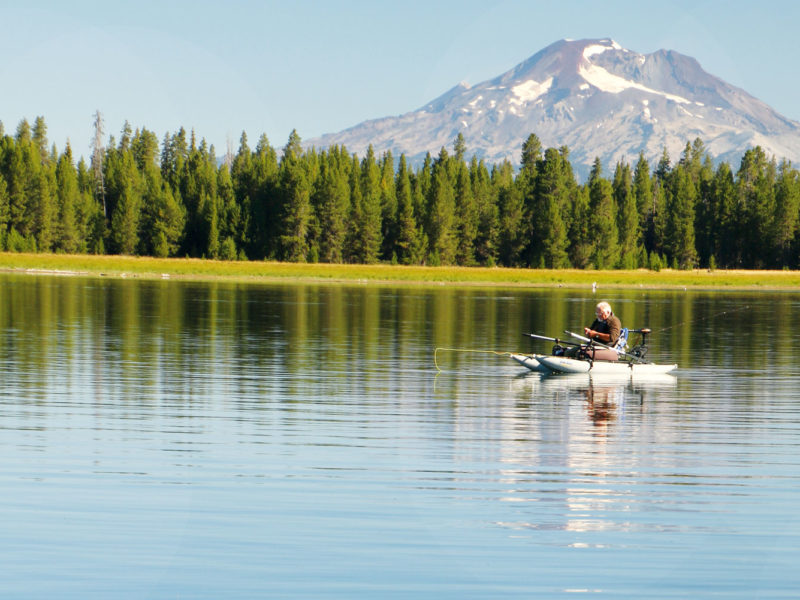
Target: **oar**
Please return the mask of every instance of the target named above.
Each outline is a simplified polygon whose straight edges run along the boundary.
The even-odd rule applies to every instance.
[[[614,348],[610,346],[576,333],[566,330],[565,329],[565,333],[566,333],[572,336],[585,342],[618,352],[620,354],[642,363],[648,362],[634,355],[629,354],[624,351],[619,352]]]
[[[556,338],[544,336],[539,335],[530,333],[523,333],[523,335],[536,339],[555,342],[559,344],[564,344],[572,346],[580,346],[580,344]]]

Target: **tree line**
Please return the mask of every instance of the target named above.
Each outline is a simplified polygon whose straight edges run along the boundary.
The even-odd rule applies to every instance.
[[[576,181],[566,147],[544,149],[534,133],[523,143],[521,165],[504,162],[489,166],[473,155],[470,160],[460,133],[450,153],[445,147],[416,167],[387,151],[379,156],[370,147],[362,158],[340,146],[304,150],[295,130],[279,154],[263,134],[253,150],[243,132],[238,150],[218,160],[213,146],[182,129],[159,140],[153,132],[124,125],[118,141],[112,135],[104,145],[102,116],[97,112],[92,158],[75,163],[69,143],[61,154],[48,143],[44,118],[20,122],[14,135],[7,135],[0,121],[0,248],[9,251],[113,254],[342,263],[374,263],[600,269],[627,268],[800,268],[800,175],[787,160],[779,163],[758,147],[746,151],[736,172],[726,161],[715,166],[700,139],[688,144],[674,166],[666,150],[653,168],[642,154],[634,166],[619,162],[607,178],[597,158],[585,184]]]

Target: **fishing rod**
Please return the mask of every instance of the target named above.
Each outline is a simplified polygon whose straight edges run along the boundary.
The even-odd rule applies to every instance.
[[[592,339],[567,330],[564,331],[566,333],[585,342],[608,349],[615,351],[619,354],[630,358],[640,363],[647,364],[647,362],[641,357],[631,353],[626,352],[624,350],[619,350],[613,347]],[[635,333],[639,333],[645,335],[651,331],[648,329],[633,329],[628,332]]]
[[[541,340],[554,342],[558,344],[564,344],[572,346],[580,346],[580,344],[561,339],[529,333],[523,333],[522,335]]]

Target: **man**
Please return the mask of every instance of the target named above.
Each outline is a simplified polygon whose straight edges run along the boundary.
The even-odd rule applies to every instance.
[[[620,319],[614,315],[609,303],[604,301],[597,304],[596,309],[596,319],[590,326],[584,328],[584,334],[591,339],[608,346],[614,346],[618,339],[622,328]],[[572,357],[585,355],[592,359],[610,360],[615,361],[619,359],[616,351],[598,346],[581,346],[568,349],[565,354]]]

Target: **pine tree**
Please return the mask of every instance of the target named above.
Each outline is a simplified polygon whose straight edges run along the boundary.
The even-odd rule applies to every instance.
[[[277,154],[270,144],[266,135],[262,135],[252,156],[251,168],[246,183],[250,209],[249,230],[247,236],[250,241],[250,258],[262,258],[276,255],[277,249],[276,240],[278,236],[282,210],[278,188],[278,163]],[[302,152],[302,149],[295,147],[291,150],[298,158]],[[299,135],[298,137],[295,141],[299,144]]]
[[[640,237],[639,230],[639,218],[636,199],[633,193],[630,168],[628,164],[622,164],[618,163],[615,172],[613,184],[613,191],[618,210],[617,224],[619,233],[619,241],[620,253],[619,266],[626,269],[633,269],[639,266],[638,261],[639,253],[638,242]]]
[[[428,201],[430,190],[432,184],[433,162],[432,158],[429,152],[426,155],[420,168],[413,178],[412,185],[414,189],[414,210],[419,222],[427,232],[429,219],[428,210]]]
[[[515,180],[515,186],[523,204],[523,222],[519,225],[522,229],[521,236],[525,241],[525,246],[520,258],[526,266],[544,267],[544,249],[543,235],[547,225],[546,220],[547,216],[541,205],[541,200],[537,195],[537,182],[539,174],[538,170],[542,159],[540,139],[534,134],[530,134],[523,145],[520,171]]]
[[[542,157],[542,145],[538,137],[534,134],[530,134],[522,146],[521,165],[521,171],[528,171],[531,180],[535,180],[537,171],[537,166]]]
[[[643,236],[647,226],[649,210],[652,204],[653,186],[650,174],[650,169],[649,164],[645,157],[643,152],[640,152],[634,171],[632,186],[632,191],[636,203],[636,207],[639,218],[639,225],[640,235]]]
[[[407,166],[405,155],[401,154],[395,182],[398,207],[398,233],[396,245],[398,261],[402,264],[419,264],[423,262],[425,250],[422,245],[414,209],[414,201],[410,175]]]
[[[76,224],[81,242],[79,251],[100,254],[104,253],[104,228],[105,218],[102,210],[102,206],[95,195],[95,179],[90,166],[81,158],[77,166],[78,201],[76,205]]]
[[[182,126],[177,132],[171,135],[166,134],[162,145],[161,168],[162,179],[175,191],[179,191],[181,183],[180,178],[184,170],[184,163],[188,158],[189,150],[186,138],[186,131]]]
[[[713,247],[715,234],[713,185],[714,175],[710,157],[706,155],[704,162],[699,171],[696,184],[697,194],[695,205],[695,211],[696,215],[695,224],[696,245],[698,253],[698,261],[700,265],[708,266],[713,262],[716,267],[716,258]]]
[[[171,188],[162,178],[162,173],[157,163],[157,144],[155,135],[145,130],[136,133],[131,141],[131,152],[139,168],[142,194],[142,206],[140,218],[140,251],[144,254],[160,257],[175,256],[180,248],[185,229],[186,219],[186,209],[180,201],[180,192]],[[190,184],[186,181],[194,176],[188,173],[192,168],[193,161],[191,159],[182,167],[182,173],[177,174],[181,185],[186,189],[194,187],[194,183]],[[210,250],[205,256],[216,257]],[[196,155],[194,161],[195,166],[198,160]],[[198,194],[193,188],[191,194]],[[196,148],[191,154],[197,154]]]
[[[215,259],[219,259],[221,246],[219,228],[219,221],[220,203],[218,197],[206,199],[205,208],[204,219],[207,225],[208,236],[207,247],[207,252],[209,257]]]
[[[293,130],[283,151],[279,169],[279,177],[281,193],[283,199],[282,206],[281,231],[280,240],[282,259],[292,262],[306,262],[309,249],[309,228],[312,216],[311,203],[311,185],[308,179],[302,160],[302,151],[299,135]]]
[[[614,198],[611,183],[602,176],[602,167],[598,157],[596,158],[589,180],[590,212],[591,211],[590,231],[595,243],[592,261],[595,267],[599,269],[606,269],[615,267],[619,259],[618,230],[616,217],[617,213],[617,207]]]
[[[696,189],[692,181],[690,170],[683,164],[679,164],[670,176],[670,183],[668,190],[666,209],[667,236],[665,249],[669,258],[682,269],[691,269],[697,264],[697,255],[695,241],[695,209]]]
[[[735,264],[735,251],[736,239],[732,236],[735,229],[735,221],[736,203],[734,177],[728,163],[724,162],[718,166],[710,185],[708,210],[710,222],[708,234],[709,258],[714,256],[714,261],[718,266],[726,268]]]
[[[178,185],[173,201],[176,195],[185,209],[185,222],[182,240],[182,252],[190,256],[200,257],[205,256],[215,256],[218,252],[218,236],[212,235],[211,228],[219,225],[212,222],[218,218],[219,201],[217,187],[217,170],[210,157],[204,143],[199,148],[194,141],[190,146],[189,153],[185,160],[180,161],[180,169],[176,176]],[[160,195],[160,182],[152,186],[154,197]],[[209,244],[214,244],[216,252],[209,249]]]
[[[796,268],[798,264],[796,251],[798,230],[800,225],[798,214],[800,210],[800,173],[785,160],[780,164],[776,188],[775,241],[775,266],[780,267]]]
[[[565,178],[565,171],[562,165],[562,156],[556,149],[550,148],[545,151],[544,157],[537,164],[537,176],[535,190],[534,214],[532,220],[533,226],[533,238],[538,240],[539,253],[534,266],[540,265],[549,268],[562,268],[568,266],[567,239],[567,225],[564,217],[568,210],[568,182]]]
[[[250,224],[253,171],[253,160],[252,153],[249,147],[246,133],[242,132],[240,139],[240,144],[236,155],[233,160],[230,173],[237,207],[237,220],[235,244],[239,250],[250,249],[251,245],[249,235],[251,228]],[[276,259],[280,250],[280,216],[275,220],[278,222],[275,239],[275,253]],[[283,196],[278,192],[280,197],[279,204],[283,201]],[[279,215],[283,207],[278,207]]]
[[[48,151],[47,128],[44,117],[39,116],[35,119],[32,131],[32,141],[37,150],[42,163],[43,164],[47,164],[49,156]]]
[[[458,163],[462,163],[465,161],[465,157],[467,149],[465,139],[462,133],[459,132],[454,143],[454,160]]]
[[[496,198],[493,193],[490,175],[483,160],[479,161],[473,155],[470,166],[470,176],[478,217],[478,228],[475,243],[475,254],[479,265],[494,266],[497,260],[497,241],[499,233],[499,216]]]
[[[520,266],[522,253],[527,244],[526,233],[524,202],[519,186],[515,185],[512,165],[507,161],[503,161],[499,166],[495,165],[492,171],[492,185],[497,198],[499,218],[498,256],[500,264],[510,267]]]
[[[590,206],[589,187],[586,185],[575,188],[572,195],[571,208],[571,219],[568,237],[570,241],[568,253],[572,267],[583,269],[590,267],[595,250],[596,242],[591,225],[592,215]]]
[[[429,199],[429,225],[428,236],[432,263],[436,265],[450,265],[455,263],[457,246],[456,231],[455,193],[451,181],[449,172],[450,166],[450,159],[446,149],[442,148],[433,169],[432,182]]]
[[[322,262],[335,263],[343,262],[345,254],[345,242],[347,231],[347,220],[350,209],[349,164],[346,155],[339,157],[337,148],[333,147],[321,157],[322,170],[314,201],[319,222],[319,257]]]
[[[142,184],[140,176],[135,164],[133,153],[129,150],[123,152],[116,148],[108,153],[105,162],[105,179],[107,186],[107,207],[111,215],[111,225],[109,234],[110,248],[112,252],[120,254],[131,255],[137,252],[140,240],[139,233],[142,205]]]
[[[38,146],[34,144],[29,145],[31,153],[32,178],[26,217],[31,229],[31,233],[35,239],[37,250],[43,252],[48,252],[52,251],[56,235],[56,223],[58,214],[57,199],[57,188],[55,166],[47,159],[43,159],[39,153]]]
[[[463,162],[459,162],[455,194],[456,228],[456,263],[465,266],[471,266],[475,264],[475,243],[478,233],[479,219],[468,168]]]
[[[366,155],[362,160],[359,168],[360,178],[358,184],[359,192],[355,199],[359,201],[356,213],[357,220],[354,224],[356,233],[355,238],[355,257],[358,262],[365,264],[375,263],[379,259],[382,240],[381,235],[381,215],[380,192],[381,171],[376,162],[374,151],[370,144]]]
[[[132,137],[132,128],[128,121],[126,120],[121,131],[120,137],[119,148],[120,151],[125,152],[130,149]]]
[[[662,150],[662,154],[656,167],[654,175],[659,182],[664,182],[671,171],[670,158],[667,150],[665,146]]]
[[[381,255],[384,260],[390,260],[395,253],[398,236],[398,202],[396,194],[394,167],[394,161],[391,151],[384,154],[380,162],[381,177],[380,182],[381,228],[382,246]]]
[[[652,195],[646,211],[645,245],[650,254],[661,255],[665,252],[667,220],[666,222],[667,180],[671,171],[669,155],[665,147],[654,172],[652,180]]]
[[[68,143],[64,153],[59,159],[56,169],[57,211],[55,248],[68,253],[76,253],[83,244],[85,248],[85,241],[81,239],[77,221],[77,207],[80,203],[80,195],[77,174],[73,162],[71,149]]]
[[[9,217],[8,222],[9,232],[13,231],[23,237],[27,235],[31,228],[28,219],[28,211],[29,197],[31,193],[30,184],[34,177],[34,171],[40,169],[39,165],[32,164],[30,148],[30,140],[26,141],[18,135],[16,141],[9,137],[3,138],[3,171],[6,178],[7,190],[9,197]]]
[[[241,207],[236,198],[233,182],[228,165],[223,163],[217,171],[219,202],[218,221],[220,246],[219,247],[219,258],[225,260],[235,260],[239,254],[238,249],[244,245],[244,232],[241,226],[242,219],[241,212]]]
[[[10,213],[9,195],[6,182],[1,171],[0,174],[0,250],[7,250],[6,242],[7,230]]]

